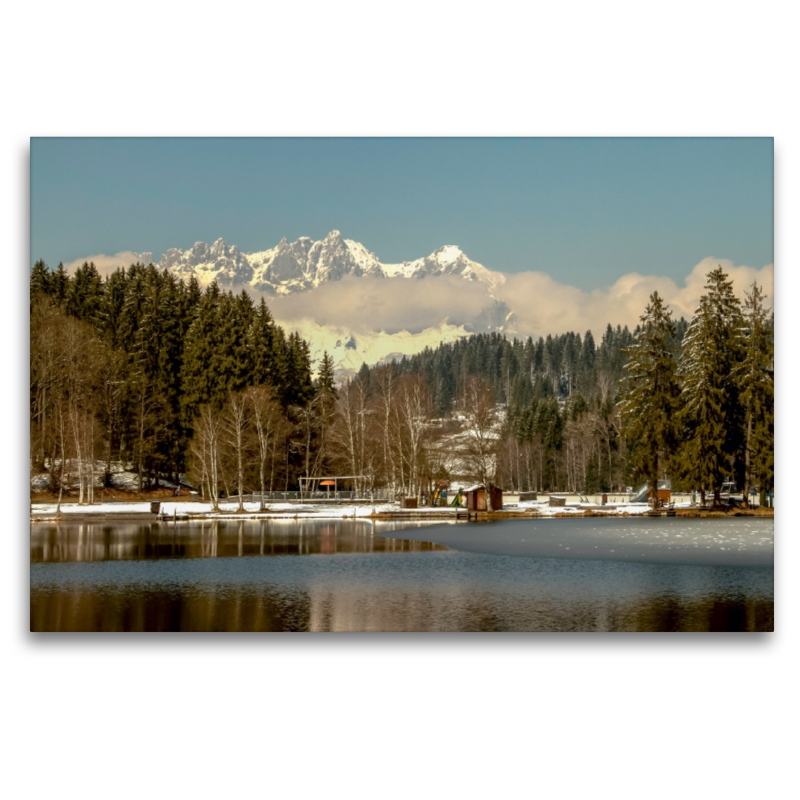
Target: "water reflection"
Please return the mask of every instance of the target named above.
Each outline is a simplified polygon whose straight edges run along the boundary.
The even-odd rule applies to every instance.
[[[368,521],[254,520],[228,521],[211,520],[188,523],[118,524],[71,523],[31,525],[30,563],[188,558],[204,558],[263,555],[300,555],[369,552],[418,552],[445,548],[441,545],[372,535],[372,523]],[[381,526],[381,533],[388,534],[405,527],[398,523],[386,523]]]
[[[773,568],[766,566],[634,562],[516,556],[450,550],[429,543],[372,534],[368,522],[227,521],[162,525],[34,525],[31,530],[31,631],[698,631],[719,630],[762,631],[773,629]],[[427,534],[396,523],[379,528],[383,534],[406,529],[406,536]]]

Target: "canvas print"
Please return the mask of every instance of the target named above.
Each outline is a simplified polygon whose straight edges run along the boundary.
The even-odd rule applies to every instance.
[[[36,632],[96,631],[387,632],[501,631],[761,632],[774,630],[774,413],[773,142],[772,138],[33,138],[31,144],[30,359],[30,629]]]

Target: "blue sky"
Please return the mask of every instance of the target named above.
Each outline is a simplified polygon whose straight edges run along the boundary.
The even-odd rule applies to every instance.
[[[328,139],[36,138],[31,141],[31,263],[42,257],[50,266],[99,253],[113,254],[123,250],[152,251],[157,260],[165,249],[221,238],[245,252],[273,247],[282,237],[292,240],[304,235],[319,239],[333,229],[364,244],[385,262],[417,258],[445,244],[457,244],[469,257],[492,269],[510,272],[537,270],[584,290],[610,285],[622,274],[634,271],[682,279],[703,257],[714,256],[758,268],[773,261],[773,142],[772,138],[706,139]]]

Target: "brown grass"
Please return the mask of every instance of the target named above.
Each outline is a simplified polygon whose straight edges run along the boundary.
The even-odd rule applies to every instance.
[[[169,500],[173,502],[188,502],[197,497],[192,498],[187,490],[182,490],[182,495],[173,497],[171,488],[162,488],[150,491],[139,492],[120,489],[95,489],[94,502],[116,501],[127,502],[140,502],[154,500]],[[44,492],[30,492],[30,503],[52,504],[58,502],[58,493]],[[77,502],[79,495],[77,489],[63,492],[62,502]]]

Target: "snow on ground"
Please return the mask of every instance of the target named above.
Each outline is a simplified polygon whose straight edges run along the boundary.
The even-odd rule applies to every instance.
[[[272,502],[266,505],[271,518],[318,518],[322,519],[368,517],[374,514],[389,513],[399,510],[396,503],[340,504]],[[160,513],[169,517],[176,513],[181,516],[200,516],[211,515],[215,518],[229,519],[240,519],[260,516],[258,502],[244,502],[244,513],[238,513],[238,502],[220,502],[218,512],[213,512],[211,503],[198,501],[184,502],[172,502],[168,500],[160,502]],[[552,508],[547,501],[525,501],[513,507],[519,510],[535,510],[541,518],[562,515],[582,515],[588,508],[596,512],[605,510],[609,515],[643,515],[649,508],[645,503],[632,503],[606,507],[589,504],[573,504]],[[137,502],[110,502],[82,505],[75,503],[61,503],[61,515],[150,514],[150,501]],[[56,513],[56,503],[31,505],[31,515],[32,519],[52,519]],[[424,515],[433,514],[464,512],[463,508],[446,508],[426,506],[415,509],[414,514]]]
[[[112,462],[110,472],[110,480],[111,488],[134,491],[139,491],[139,480],[138,473],[132,470],[130,465],[124,465],[119,462]],[[32,475],[30,479],[30,487],[33,492],[49,491],[51,478],[50,472],[45,472]],[[79,470],[80,464],[77,459],[71,459],[69,463],[69,488],[77,489],[79,485]],[[96,490],[103,488],[103,480],[106,466],[105,462],[96,461],[94,465],[94,485]],[[163,488],[171,488],[175,485],[171,481],[161,478],[158,485]],[[92,470],[91,462],[83,461],[84,474],[88,475]],[[60,460],[56,459],[56,466],[60,466]]]
[[[48,491],[50,484],[50,474],[47,472],[31,476],[30,483],[31,491],[40,492]]]
[[[384,513],[398,510],[398,505],[390,503],[379,503],[359,505],[339,504],[323,504],[279,503],[273,502],[266,505],[271,518],[277,516],[311,518],[348,518],[369,516],[374,513]],[[206,515],[213,514],[214,518],[230,518],[241,519],[250,516],[259,516],[259,502],[244,502],[245,513],[238,513],[238,502],[219,502],[219,512],[212,512],[211,502],[180,502],[160,501],[160,513],[171,517],[176,513],[181,516]],[[90,505],[81,505],[77,503],[61,503],[61,515],[150,514],[150,501],[143,502],[109,502]],[[53,518],[56,512],[56,503],[31,505],[31,518]],[[441,508],[424,507],[417,510],[421,513],[446,511]]]
[[[551,517],[559,515],[582,514],[588,510],[598,513],[604,512],[609,515],[640,515],[646,513],[650,507],[645,503],[627,503],[605,506],[589,503],[582,503],[568,504],[564,506],[549,506],[549,499],[533,501],[522,501],[515,505],[518,510],[536,510],[539,517]]]

